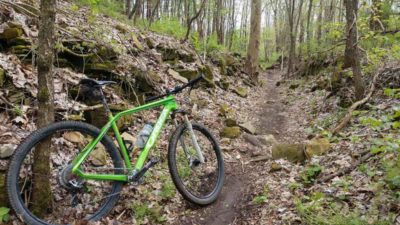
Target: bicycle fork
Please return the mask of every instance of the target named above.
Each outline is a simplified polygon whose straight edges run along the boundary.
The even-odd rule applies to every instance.
[[[192,143],[194,147],[197,154],[198,160],[201,162],[199,163],[204,163],[205,161],[203,154],[197,140],[197,138],[193,130],[193,128],[191,123],[189,120],[187,115],[185,114],[184,113],[184,118],[185,124],[190,135]],[[183,137],[181,137],[180,140],[181,145],[185,153],[186,157],[190,160],[190,164],[192,164],[192,160],[188,150],[184,142]],[[175,126],[178,126],[176,119],[174,119]]]

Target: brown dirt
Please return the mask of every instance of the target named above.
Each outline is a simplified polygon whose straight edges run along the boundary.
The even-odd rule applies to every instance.
[[[251,184],[260,173],[263,168],[252,164],[243,163],[249,160],[251,156],[243,155],[243,161],[234,163],[230,162],[225,162],[226,168],[226,177],[223,190],[218,200],[210,206],[203,208],[194,209],[190,216],[182,218],[178,223],[181,224],[223,225],[228,224],[248,224],[247,221],[252,221],[258,218],[251,218],[251,208],[253,207],[249,202],[251,203],[252,195]],[[282,97],[278,91],[279,87],[275,85],[281,78],[280,71],[274,70],[262,74],[261,80],[266,84],[257,90],[245,100],[248,104],[257,106],[255,110],[249,107],[243,110],[247,113],[252,112],[250,118],[254,118],[257,122],[253,121],[257,126],[257,130],[259,134],[272,134],[279,139],[280,134],[282,134],[286,126],[286,116],[282,113],[285,109],[282,103]],[[258,99],[256,104],[250,102],[255,99]]]

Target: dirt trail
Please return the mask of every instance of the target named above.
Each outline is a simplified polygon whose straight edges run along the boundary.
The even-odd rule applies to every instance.
[[[277,70],[274,70],[263,73],[263,77],[261,78],[266,84],[263,90],[263,96],[261,102],[259,102],[259,112],[257,116],[259,121],[257,129],[261,134],[271,134],[279,138],[282,133],[286,128],[287,124],[285,113],[285,108],[282,102],[282,97],[279,92],[279,88],[276,84],[281,78],[281,72]]]
[[[181,224],[223,225],[232,224],[246,224],[247,220],[251,219],[244,209],[251,198],[251,190],[249,190],[250,184],[260,174],[257,170],[259,167],[249,164],[226,162],[226,177],[224,187],[221,195],[217,201],[212,205],[200,210],[193,215],[180,221]],[[279,88],[275,85],[281,78],[280,72],[274,70],[262,74],[260,78],[267,85],[257,90],[252,97],[245,100],[249,102],[258,99],[256,110],[246,109],[253,114],[249,117],[254,119],[253,123],[257,125],[258,134],[272,134],[277,137],[285,131],[286,121],[283,111],[285,110],[281,100],[282,96],[279,93]],[[244,154],[243,159],[244,162],[249,160],[249,156]]]

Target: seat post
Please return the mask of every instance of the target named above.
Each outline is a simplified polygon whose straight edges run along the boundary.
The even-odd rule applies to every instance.
[[[101,97],[101,101],[105,110],[106,116],[107,117],[109,117],[111,115],[111,111],[110,110],[104,94],[102,87],[100,85],[99,89]]]

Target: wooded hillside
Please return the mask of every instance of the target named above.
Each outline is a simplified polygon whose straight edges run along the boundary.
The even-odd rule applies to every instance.
[[[106,216],[87,222],[87,216],[98,202],[85,196],[91,194],[100,201],[110,198],[102,191],[110,186],[105,182],[83,181],[71,170],[72,152],[82,150],[92,139],[75,132],[67,132],[59,137],[46,139],[32,148],[34,152],[25,159],[15,182],[21,200],[34,215],[53,224],[313,224],[400,224],[400,0],[58,0],[0,0],[0,224],[17,224],[30,223],[14,212],[16,203],[10,201],[11,179],[6,176],[8,169],[19,153],[18,147],[34,131],[60,121],[78,121],[88,123],[100,129],[109,122],[110,114],[145,105],[147,98],[171,92],[172,88],[184,85],[202,74],[205,78],[192,88],[176,95],[178,105],[189,114],[189,119],[206,126],[221,148],[225,169],[224,187],[216,202],[202,208],[188,202],[178,192],[170,174],[169,143],[176,127],[170,118],[148,158],[157,162],[139,181],[125,182],[118,201]],[[155,109],[121,117],[115,125],[121,134],[121,140],[110,131],[102,140],[135,148],[128,155],[134,162],[142,150],[134,147],[145,124],[155,124],[162,108]],[[94,149],[83,167],[91,172],[114,166],[106,143]],[[204,174],[194,169],[198,162],[186,153],[177,159],[191,158],[186,168],[177,171],[189,178],[201,178],[199,190],[206,190],[213,180],[207,165]],[[103,89],[109,110],[98,96],[102,94],[79,84],[82,79],[107,80],[117,82]],[[125,173],[130,176],[138,171],[127,169],[113,168],[112,174]],[[70,190],[64,179],[76,186]],[[186,149],[183,139],[179,148]]]

